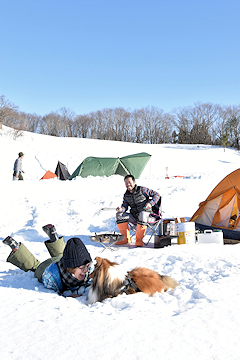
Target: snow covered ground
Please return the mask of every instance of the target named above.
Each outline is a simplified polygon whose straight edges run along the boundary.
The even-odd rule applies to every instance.
[[[181,285],[173,291],[149,297],[141,293],[129,296],[123,295],[87,307],[85,297],[75,299],[62,297],[48,290],[34,278],[33,273],[25,273],[5,261],[11,249],[0,241],[0,305],[1,316],[0,337],[0,353],[2,359],[97,359],[165,359],[240,360],[240,307],[239,303],[240,293],[239,279],[240,273],[240,245],[176,245],[159,249],[132,248],[119,248],[115,251],[103,250],[100,244],[89,241],[89,236],[97,232],[118,230],[115,224],[115,211],[101,211],[105,207],[116,207],[120,205],[125,188],[122,176],[77,178],[71,181],[49,180],[40,180],[47,170],[55,172],[58,160],[65,164],[71,174],[86,156],[120,157],[144,151],[150,153],[152,157],[137,184],[146,186],[160,192],[165,218],[180,217],[190,218],[197,209],[198,205],[225,176],[240,167],[240,154],[236,150],[202,145],[149,145],[86,139],[58,138],[28,133],[14,140],[10,128],[4,127],[0,132],[0,184],[1,188],[0,225],[0,240],[9,235],[24,243],[33,254],[41,261],[49,257],[43,241],[47,239],[41,227],[49,222],[55,225],[59,235],[64,235],[66,241],[73,236],[79,236],[86,245],[92,257],[101,256],[117,262],[129,270],[137,266],[145,266],[176,279]],[[12,182],[13,163],[21,150],[24,154],[24,181]],[[167,166],[170,179],[165,179]]]

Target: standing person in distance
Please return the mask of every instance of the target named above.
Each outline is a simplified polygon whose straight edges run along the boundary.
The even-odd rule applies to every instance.
[[[23,174],[24,172],[22,168],[22,161],[24,156],[23,152],[19,152],[18,157],[15,161],[14,165],[13,174],[13,179],[14,181],[19,180],[23,180],[22,172]]]

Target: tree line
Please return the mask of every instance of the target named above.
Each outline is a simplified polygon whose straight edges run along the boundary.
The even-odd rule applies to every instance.
[[[35,133],[61,137],[70,137],[98,139],[150,144],[164,144],[168,143],[177,144],[196,144],[217,145],[233,147],[239,150],[240,142],[240,105],[222,106],[218,104],[206,103],[197,102],[194,106],[180,107],[175,109],[171,112],[166,113],[162,109],[152,106],[131,110],[120,107],[103,109],[82,115],[78,115],[73,111],[64,107],[55,112],[51,112],[43,116],[23,112],[14,104],[7,100],[3,94],[0,98],[0,128],[2,124],[13,128],[16,137],[21,135],[21,131],[27,131]]]

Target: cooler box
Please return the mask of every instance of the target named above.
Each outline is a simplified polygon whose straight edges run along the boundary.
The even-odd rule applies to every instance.
[[[213,231],[209,229],[210,230],[204,230],[204,233],[201,233],[197,234],[198,244],[202,244],[213,243],[222,245],[224,244],[223,239],[223,232],[221,231]]]

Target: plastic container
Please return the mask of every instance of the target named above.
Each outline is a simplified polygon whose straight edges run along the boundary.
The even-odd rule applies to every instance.
[[[170,246],[171,244],[171,238],[167,236],[159,236],[155,235],[154,238],[154,248],[162,248],[166,246]]]
[[[178,243],[179,244],[195,244],[196,242],[195,227],[195,223],[193,222],[184,222],[182,223],[178,223],[177,225]]]
[[[206,229],[208,230],[204,230],[204,233],[200,233],[197,235],[198,243],[199,244],[206,244],[213,243],[222,245],[224,244],[223,239],[223,232],[221,231],[213,231],[210,229]]]

